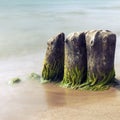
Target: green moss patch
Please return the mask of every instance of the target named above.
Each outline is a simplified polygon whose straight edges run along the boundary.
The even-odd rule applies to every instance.
[[[40,80],[40,75],[39,75],[35,73],[31,73],[29,76],[30,79],[35,80]]]
[[[70,70],[69,71],[66,67],[65,70],[64,77],[62,82],[61,82],[60,86],[64,87],[68,87],[69,89],[69,87],[74,89],[75,88],[79,85],[80,85],[82,81],[85,76],[84,72],[83,74],[84,68],[81,70],[77,67],[74,68]]]
[[[45,80],[51,81],[54,82],[60,81],[63,77],[63,70],[64,72],[62,63],[56,62],[55,62],[51,64],[47,63],[45,63],[44,66],[42,73],[42,79]]]
[[[14,78],[10,80],[9,83],[10,84],[15,84],[20,82],[22,80],[19,78]]]
[[[114,82],[115,72],[113,68],[109,73],[110,74],[102,74],[102,78],[103,78],[102,80],[98,81],[98,77],[93,74],[90,76],[88,73],[86,82],[82,83],[81,83],[83,76],[84,78],[83,70],[81,70],[81,71],[76,68],[70,71],[66,70],[65,73],[63,81],[60,84],[60,86],[67,88],[69,88],[83,90],[99,91],[106,90],[110,88],[112,82]]]
[[[87,81],[79,86],[79,89],[90,90],[96,91],[101,90],[105,90],[110,88],[112,82],[114,82],[115,72],[113,68],[108,74],[102,74],[101,72],[102,78],[102,80],[98,81],[98,77],[93,74],[90,76],[88,73],[87,80]]]

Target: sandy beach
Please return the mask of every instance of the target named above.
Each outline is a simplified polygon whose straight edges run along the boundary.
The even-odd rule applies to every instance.
[[[59,88],[53,85],[41,85],[35,82],[26,82],[11,88],[6,88],[5,94],[1,96],[0,95],[0,99],[5,99],[0,102],[1,109],[2,108],[0,112],[0,119],[3,120],[9,120],[7,119],[14,120],[57,120],[66,120],[73,119],[80,120],[78,119],[87,120],[115,120],[119,120],[120,114],[120,91],[115,89],[111,89],[107,91],[101,92],[93,92],[77,91]]]
[[[119,120],[120,116],[120,85],[118,85],[118,86],[105,91],[91,92],[93,91],[84,91],[74,90],[62,88],[54,84],[40,84],[40,81],[32,80],[28,79],[28,74],[35,68],[37,73],[42,70],[39,69],[42,64],[42,58],[40,63],[37,55],[41,55],[41,59],[43,55],[44,54],[37,54],[30,57],[30,56],[14,59],[10,59],[6,62],[6,66],[4,60],[4,71],[2,71],[0,83],[0,108],[1,106],[0,115],[0,120],[69,120],[73,119],[78,120],[111,120]],[[13,76],[17,75],[21,74],[21,76],[18,76],[23,80],[19,83],[14,85],[9,85],[8,82]],[[22,67],[23,61],[27,61],[29,65],[29,59],[34,57],[34,61],[31,62],[30,66],[26,64],[26,68],[24,66],[25,69],[22,70],[23,66]],[[117,64],[116,69],[116,77],[119,81],[120,80],[119,73],[119,67]],[[39,62],[38,66],[34,66],[36,62]],[[27,68],[27,71],[29,67],[29,71],[25,72]],[[9,76],[5,76],[6,73]],[[14,61],[16,60],[17,62]]]
[[[80,120],[78,119],[87,120],[119,120],[120,114],[120,93],[119,89],[113,88],[109,90],[101,92],[97,92],[81,91],[66,89],[59,88],[58,86],[49,84],[45,85],[41,85],[39,82],[33,81],[27,81],[12,87],[10,86],[5,85],[4,88],[2,86],[2,93],[0,96],[0,100],[1,100],[0,104],[1,108],[0,113],[0,119],[3,120],[33,120],[68,120],[73,119]]]

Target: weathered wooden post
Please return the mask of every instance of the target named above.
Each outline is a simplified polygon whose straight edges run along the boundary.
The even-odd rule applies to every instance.
[[[47,49],[45,58],[44,63],[44,65],[42,73],[42,78],[43,80],[54,81],[59,81],[63,79],[64,69],[64,41],[65,37],[64,33],[61,33],[56,36],[50,39],[47,44]]]
[[[87,68],[86,50],[85,37],[85,33],[84,33],[74,32],[76,33],[72,33],[67,36],[65,43],[65,60],[64,65],[65,63],[64,68],[64,77],[62,83],[61,81],[61,86],[66,87],[77,88],[80,84],[84,82],[86,78]]]
[[[107,30],[106,31],[100,30],[93,30],[95,31],[90,31],[86,32],[86,37],[87,55],[87,68],[88,72],[87,77],[87,82],[83,84],[83,86],[82,87],[86,89],[97,90],[107,89],[108,88],[110,83],[114,80],[115,75],[114,64],[115,47],[116,45],[116,35],[111,32]]]

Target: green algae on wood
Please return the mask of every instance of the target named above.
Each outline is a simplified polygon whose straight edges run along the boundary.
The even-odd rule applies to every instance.
[[[22,80],[20,78],[14,78],[10,80],[9,83],[10,84],[12,84],[10,85],[18,83]]]
[[[64,87],[69,88],[69,87],[73,89],[77,89],[77,86],[81,84],[81,80],[83,79],[83,72],[84,68],[81,70],[80,71],[78,67],[75,68],[70,70],[65,69],[64,79],[63,80],[60,85],[60,86]]]
[[[113,68],[107,75],[103,73],[101,73],[102,75],[101,81],[97,81],[97,79],[98,77],[94,75],[96,74],[91,74],[91,78],[90,76],[89,72],[88,74],[87,81],[79,86],[78,87],[79,89],[84,90],[89,90],[96,91],[109,89],[112,84],[114,81],[115,74],[115,70]]]
[[[109,88],[111,82],[115,81],[114,80],[115,75],[114,64],[115,49],[116,43],[116,35],[111,32],[107,30],[106,31],[100,30],[95,30],[93,31],[88,31],[86,34],[86,38],[87,56],[87,69],[88,75],[87,73],[87,78],[86,82],[82,85],[80,86],[84,88],[82,89],[95,90],[99,90]]]
[[[44,64],[42,72],[42,81],[46,80],[51,81],[55,81],[53,82],[60,81],[63,79],[64,69],[64,41],[65,37],[64,33],[61,33],[56,36],[50,39],[47,44],[48,45],[47,48],[46,54],[44,62]]]
[[[85,81],[87,73],[87,65],[86,50],[85,37],[85,33],[83,32],[80,33],[78,32],[74,33],[72,33],[67,36],[65,43],[65,54],[64,71],[64,77],[61,83],[61,86],[66,87],[75,88],[75,86],[79,85]]]

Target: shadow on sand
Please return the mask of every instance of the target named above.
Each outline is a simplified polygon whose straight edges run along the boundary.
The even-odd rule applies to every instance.
[[[116,90],[120,90],[120,79],[115,78],[115,80],[113,84],[112,82],[112,87],[118,89]]]

